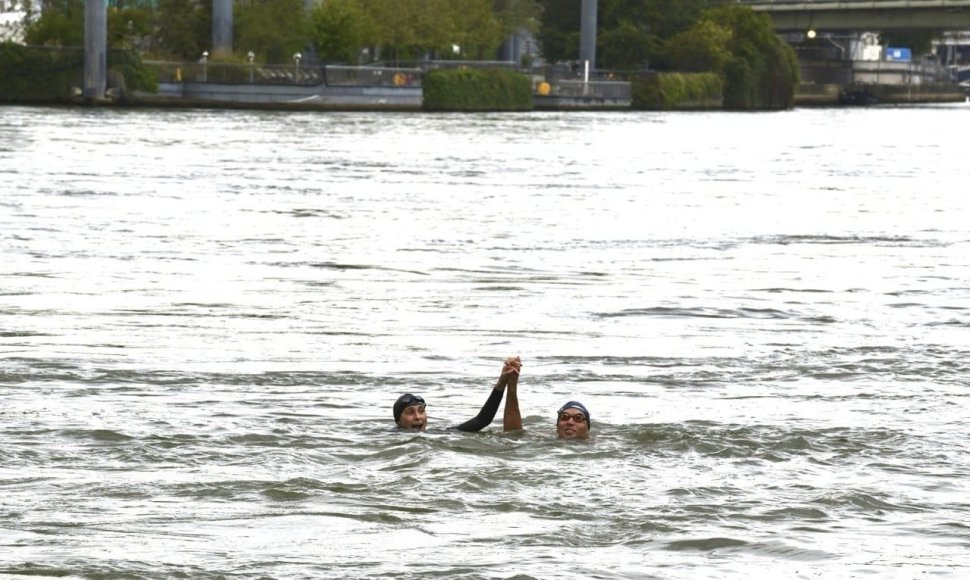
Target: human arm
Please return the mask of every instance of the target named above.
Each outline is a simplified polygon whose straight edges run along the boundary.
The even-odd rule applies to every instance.
[[[514,359],[508,358],[502,368],[502,374],[500,374],[491,392],[481,409],[476,416],[455,427],[460,431],[472,432],[480,431],[491,424],[498,410],[498,406],[502,403],[502,396],[505,392],[505,387],[511,377],[518,375],[518,367],[514,365],[510,367],[510,362]],[[514,367],[515,371],[511,371]]]
[[[489,397],[479,412],[477,416],[455,427],[457,430],[467,432],[476,432],[481,430],[488,426],[493,420],[500,405],[509,376],[514,376],[514,372],[510,374],[506,372],[509,358],[507,359],[506,364],[501,375],[491,391]]]
[[[503,369],[503,375],[508,371],[508,376],[506,387],[508,392],[504,409],[503,426],[503,431],[513,431],[522,429],[522,423],[517,394],[517,382],[519,377],[521,366],[521,359],[518,357],[507,359],[506,365]]]

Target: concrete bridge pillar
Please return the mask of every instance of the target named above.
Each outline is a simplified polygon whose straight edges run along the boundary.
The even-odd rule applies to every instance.
[[[84,70],[82,94],[85,99],[100,100],[105,97],[107,77],[106,52],[106,33],[107,25],[105,0],[86,0],[84,17],[85,19]]]
[[[519,33],[515,33],[506,38],[506,39],[501,46],[499,56],[500,60],[507,61],[513,61],[520,64],[522,51],[521,44],[521,39]]]
[[[590,70],[595,70],[596,52],[597,13],[598,7],[598,0],[582,0],[581,10],[580,61],[588,61]]]
[[[212,5],[212,52],[213,56],[224,56],[231,55],[233,51],[233,11],[232,0],[213,0]]]

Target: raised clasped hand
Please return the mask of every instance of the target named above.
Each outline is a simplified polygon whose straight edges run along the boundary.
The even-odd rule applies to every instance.
[[[516,356],[514,357],[509,357],[505,359],[504,364],[502,371],[502,375],[506,375],[512,373],[519,373],[522,365],[520,357]]]

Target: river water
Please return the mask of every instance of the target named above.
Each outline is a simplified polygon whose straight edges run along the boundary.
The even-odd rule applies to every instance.
[[[742,578],[759,572],[787,578],[970,576],[970,198],[966,186],[970,104],[925,107],[797,110],[777,113],[551,113],[455,115],[0,108],[0,575],[91,578]],[[525,432],[502,433],[501,418],[476,435],[446,429],[478,412],[507,355],[524,359],[519,391]],[[592,438],[582,444],[555,440],[554,411],[569,398],[582,400],[592,413]],[[408,390],[426,397],[432,430],[422,434],[394,430],[390,404]]]

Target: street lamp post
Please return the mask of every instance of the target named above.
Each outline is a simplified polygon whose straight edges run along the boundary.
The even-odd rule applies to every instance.
[[[207,84],[207,62],[209,54],[208,50],[202,53],[201,61],[203,66],[203,82]]]
[[[250,66],[249,67],[249,80],[250,84],[254,84],[254,71],[253,66],[255,54],[251,49],[247,54],[248,61]]]
[[[596,71],[596,49],[597,27],[598,0],[582,0],[581,5],[580,51],[579,58],[580,61],[587,61],[590,69]]]
[[[293,56],[293,61],[294,59],[295,65],[296,75],[295,82],[299,82],[300,68],[300,62],[302,58],[302,54],[300,52],[296,52]]]

